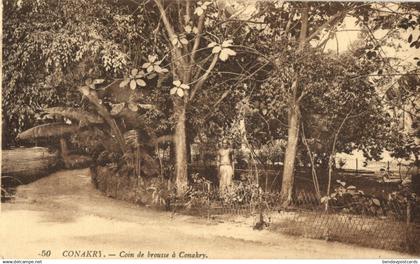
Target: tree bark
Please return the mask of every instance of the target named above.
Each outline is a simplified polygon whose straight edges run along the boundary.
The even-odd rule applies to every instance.
[[[193,162],[192,158],[192,146],[194,138],[194,136],[192,132],[191,125],[192,124],[186,124],[187,127],[188,125],[188,129],[186,131],[186,136],[187,144],[186,142],[187,154],[187,163],[190,164]]]
[[[69,154],[68,146],[66,140],[66,139],[61,137],[60,140],[60,147],[61,155],[63,159],[67,159],[67,158]]]
[[[297,150],[297,146],[299,134],[300,122],[300,100],[304,94],[298,95],[299,77],[297,72],[292,83],[292,94],[290,98],[290,105],[288,115],[288,141],[285,153],[282,184],[280,196],[282,206],[288,206],[292,200],[294,180],[294,173],[295,161]],[[302,10],[301,19],[301,26],[300,30],[298,51],[301,52],[305,49],[308,28],[309,4],[305,2]]]
[[[184,105],[177,105],[177,120],[175,130],[175,134],[174,138],[176,165],[175,163],[176,175],[176,179],[177,195],[179,196],[185,193],[187,189],[188,184],[187,163],[186,126],[185,128],[185,112],[186,110]]]
[[[292,199],[293,191],[294,179],[294,175],[295,159],[297,151],[297,146],[299,133],[300,115],[299,105],[295,105],[289,110],[288,117],[289,122],[288,133],[288,140],[285,155],[284,163],[282,184],[280,196],[283,207],[289,205]]]
[[[331,195],[330,194],[331,184],[332,176],[333,164],[335,168],[336,143],[337,144],[338,137],[346,121],[349,117],[352,111],[353,110],[350,110],[342,121],[334,136],[334,140],[333,140],[331,153],[329,157],[328,168],[328,177],[327,196]]]

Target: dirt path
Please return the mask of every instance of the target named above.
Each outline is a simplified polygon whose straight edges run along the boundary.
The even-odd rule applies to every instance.
[[[171,217],[170,213],[160,212],[103,196],[91,185],[89,170],[60,171],[28,185],[20,186],[17,191],[15,201],[3,204],[0,216],[0,257],[9,258],[38,258],[41,250],[51,250],[51,258],[62,258],[64,250],[101,250],[103,255],[115,254],[118,258],[121,251],[136,253],[143,251],[147,257],[147,251],[158,253],[169,253],[171,257],[174,250],[177,256],[182,251],[193,253],[197,252],[205,254],[209,258],[391,258],[414,257],[395,252],[371,249],[336,243],[285,236],[266,231],[254,231],[250,224],[227,222],[223,223],[209,222],[205,219],[179,215]]]

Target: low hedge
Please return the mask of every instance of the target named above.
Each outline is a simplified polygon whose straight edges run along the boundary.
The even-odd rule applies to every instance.
[[[156,188],[166,188],[166,186],[162,186],[162,180],[158,178],[150,178],[136,177],[134,174],[108,166],[93,166],[91,168],[92,182],[97,189],[109,197],[130,202],[141,205],[149,206],[161,209],[165,209],[167,207],[166,203],[156,203]]]

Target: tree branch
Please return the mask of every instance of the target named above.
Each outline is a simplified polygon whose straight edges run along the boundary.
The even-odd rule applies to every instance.
[[[201,39],[201,34],[203,30],[205,17],[205,14],[202,14],[199,19],[198,25],[197,30],[198,28],[198,31],[195,37],[194,42],[194,43],[191,54],[191,63],[194,63],[195,59],[196,52],[199,46]]]
[[[175,32],[167,16],[166,12],[162,3],[161,0],[154,0],[160,12],[162,19],[162,20],[164,24],[170,39],[171,39],[176,36]]]
[[[228,90],[224,92],[221,97],[217,100],[215,104],[213,104],[212,108],[215,110],[220,103],[225,99],[230,92],[230,90]],[[216,111],[211,111],[213,112],[210,112],[203,118],[204,122],[203,123],[207,122],[207,119],[212,116],[215,112]]]
[[[186,13],[187,21],[190,21],[192,15],[191,12],[191,2],[190,0],[186,0]]]
[[[302,51],[307,41],[308,22],[309,5],[306,1],[304,4],[304,9],[302,13],[302,16],[301,21],[302,21],[301,25],[301,29],[299,37],[299,44],[298,51]]]
[[[217,62],[218,58],[218,54],[215,54],[211,63],[205,73],[201,76],[199,81],[196,84],[192,90],[191,94],[189,98],[189,101],[191,101],[194,97],[197,91],[197,90],[201,88],[208,77],[210,73],[214,68]]]
[[[173,38],[177,37],[173,27],[168,18],[166,12],[162,3],[161,0],[154,0],[154,1],[158,8],[161,15],[162,20],[167,32],[169,39],[170,43]],[[172,60],[175,65],[175,61],[179,59],[181,61],[180,65],[181,65],[180,70],[183,71],[179,73],[179,74],[184,77],[185,67],[185,61],[181,53],[181,49],[180,49],[174,45],[173,44],[172,56]]]
[[[306,40],[306,42],[308,42],[318,35],[322,30],[328,26],[332,26],[336,24],[339,21],[338,18],[343,16],[345,15],[347,11],[343,10],[337,13],[333,16],[326,22],[317,28]]]
[[[287,36],[291,28],[291,25],[293,21],[293,17],[295,16],[296,12],[296,8],[293,8],[293,9],[290,14],[289,16],[288,23],[287,21],[286,27],[284,33]]]
[[[335,155],[336,148],[336,144],[338,137],[338,136],[346,121],[349,117],[352,111],[352,108],[346,115],[342,121],[334,136],[331,154],[330,155],[329,161],[328,180],[327,195],[328,197],[330,193],[332,174],[332,165],[333,159]]]

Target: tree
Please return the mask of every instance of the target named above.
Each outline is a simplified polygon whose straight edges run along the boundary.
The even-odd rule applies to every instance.
[[[15,145],[14,138],[19,132],[42,122],[37,114],[42,109],[52,106],[80,106],[81,99],[76,87],[84,82],[86,78],[102,75],[109,77],[120,74],[127,63],[128,47],[128,42],[137,40],[140,35],[136,29],[138,24],[142,23],[142,19],[134,20],[138,23],[132,27],[127,27],[128,23],[134,21],[133,16],[127,14],[131,7],[112,1],[80,1],[76,3],[72,1],[26,1],[8,0],[4,3],[3,66],[2,90],[3,128],[3,146]]]
[[[35,113],[49,106],[63,105],[76,106],[85,105],[86,98],[99,109],[110,126],[119,145],[124,146],[124,141],[113,122],[108,116],[107,111],[117,114],[121,111],[132,110],[133,114],[142,116],[142,122],[149,127],[149,134],[160,135],[174,132],[173,140],[175,144],[176,174],[177,185],[180,195],[187,187],[187,144],[186,135],[187,117],[192,115],[199,107],[210,109],[214,106],[220,107],[222,102],[228,95],[220,84],[216,90],[210,89],[203,94],[203,88],[209,79],[213,77],[213,82],[223,74],[223,63],[236,55],[233,46],[234,37],[231,33],[233,29],[238,33],[237,28],[223,23],[231,14],[215,2],[180,1],[179,3],[158,0],[151,2],[121,1],[83,1],[77,4],[66,0],[58,3],[54,1],[29,2],[9,1],[5,4],[5,12],[9,26],[4,38],[7,48],[5,52],[5,61],[9,61],[3,80],[6,89],[3,107],[10,115],[9,121],[18,116],[13,111],[20,108],[13,104],[14,99],[12,95],[17,93],[26,100],[18,106],[33,100],[36,106],[30,105],[32,114],[26,125],[18,126],[16,133],[36,123]],[[29,99],[27,93],[20,90],[29,88],[38,93],[44,86],[50,95],[55,93],[58,86],[66,96],[57,95],[56,100],[44,103],[38,94]],[[99,77],[105,80],[102,86],[86,88],[85,81]],[[188,118],[191,125],[201,117]],[[239,72],[244,71],[239,66],[236,75],[242,76]],[[202,125],[210,117],[202,118]],[[220,71],[212,77],[218,66]],[[21,61],[28,62],[22,68]],[[209,100],[212,96],[216,104]],[[57,21],[57,15],[63,18]]]
[[[187,185],[187,172],[188,140],[201,130],[216,131],[212,135],[221,134],[220,127],[229,127],[238,111],[234,106],[240,101],[245,102],[257,97],[256,91],[270,92],[271,101],[255,107],[261,109],[260,120],[265,121],[275,112],[276,123],[285,124],[288,133],[278,128],[278,134],[287,134],[288,142],[285,155],[281,196],[285,204],[291,199],[293,189],[295,158],[299,150],[299,137],[303,114],[306,110],[305,100],[310,101],[316,91],[335,84],[334,62],[324,51],[325,45],[346,17],[355,16],[364,30],[365,58],[379,61],[384,71],[392,68],[388,58],[384,58],[377,40],[371,33],[380,28],[392,28],[397,24],[408,29],[419,27],[416,17],[406,12],[414,6],[400,4],[401,8],[385,16],[381,13],[386,7],[379,4],[349,3],[330,3],[264,2],[257,4],[256,13],[240,15],[246,11],[237,11],[222,1],[169,1],[159,0],[139,2],[132,0],[120,1],[108,0],[80,1],[76,4],[71,1],[5,1],[4,62],[3,95],[4,124],[6,141],[20,131],[41,121],[36,118],[36,112],[50,106],[70,106],[92,108],[87,102],[91,94],[98,97],[94,107],[118,115],[123,112],[127,115],[123,118],[118,117],[114,127],[112,118],[107,121],[116,140],[123,149],[125,144],[117,129],[127,130],[125,123],[131,117],[140,118],[138,129],[147,130],[147,135],[156,138],[163,135],[175,144],[176,178],[179,194],[183,193]],[[86,88],[85,81],[104,78],[103,84],[93,88]],[[419,45],[412,35],[407,41],[415,48]],[[334,128],[343,115],[339,114],[334,122]],[[381,78],[384,84],[393,78]],[[224,116],[223,109],[230,114]]]
[[[324,81],[320,80],[326,74],[316,75],[317,68],[305,67],[305,63],[311,60],[320,61],[313,57],[317,55],[322,58],[323,50],[328,40],[334,37],[337,28],[347,16],[357,16],[359,25],[368,31],[371,38],[371,32],[386,24],[384,21],[400,21],[406,14],[402,15],[398,11],[391,19],[382,17],[380,11],[387,7],[375,4],[347,3],[298,3],[276,2],[266,2],[260,5],[261,15],[269,30],[264,31],[280,45],[271,45],[270,55],[276,58],[277,67],[273,73],[273,77],[269,79],[269,83],[284,94],[283,99],[284,105],[287,110],[287,138],[288,142],[285,155],[281,194],[282,201],[285,206],[291,201],[293,192],[295,159],[298,151],[298,143],[299,131],[302,115],[302,101]],[[366,58],[380,57],[379,52],[373,49],[379,49],[380,45],[375,43],[366,54]],[[384,66],[388,66],[388,60],[382,60]],[[371,28],[372,23],[376,25],[376,29]],[[331,82],[326,82],[325,85],[331,85]],[[410,23],[416,19],[410,18]]]

